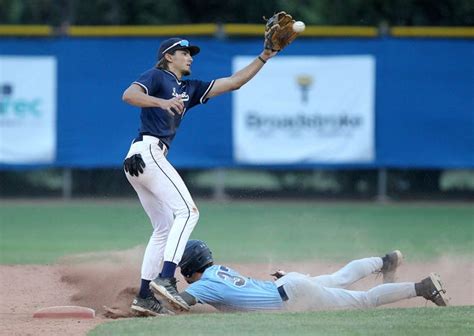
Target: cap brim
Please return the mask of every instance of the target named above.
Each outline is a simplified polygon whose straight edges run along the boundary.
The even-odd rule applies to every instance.
[[[195,56],[196,55],[200,52],[200,48],[196,46],[190,46],[186,47],[180,47],[175,50],[189,50],[191,56]]]

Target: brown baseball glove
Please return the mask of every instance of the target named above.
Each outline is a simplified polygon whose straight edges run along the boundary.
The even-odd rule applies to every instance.
[[[283,11],[280,11],[272,16],[269,20],[268,18],[265,28],[265,40],[264,45],[265,49],[269,49],[273,51],[281,51],[297,37],[299,34],[293,31],[293,24],[296,20],[293,20],[292,16]]]

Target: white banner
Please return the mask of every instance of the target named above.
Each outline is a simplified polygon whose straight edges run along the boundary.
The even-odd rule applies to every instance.
[[[251,164],[340,163],[366,163],[374,160],[374,111],[375,59],[369,55],[356,56],[319,57],[305,56],[277,56],[270,60],[252,80],[233,94],[233,135],[234,157],[237,162]],[[251,62],[255,57],[239,56],[233,59],[233,70],[237,71]]]
[[[38,57],[8,56],[0,56],[0,162],[10,164],[41,164],[54,162],[56,154],[56,61],[55,57],[46,56]]]

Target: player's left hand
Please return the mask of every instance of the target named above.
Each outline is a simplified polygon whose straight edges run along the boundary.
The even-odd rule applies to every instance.
[[[287,274],[286,272],[282,270],[279,270],[271,274],[270,275],[276,278],[274,279],[276,280],[286,275]]]
[[[280,11],[272,16],[269,20],[268,18],[265,28],[264,43],[264,48],[273,52],[278,52],[282,50],[294,40],[299,34],[293,30],[293,25],[295,22],[292,17],[292,16],[283,11]]]
[[[130,157],[125,159],[123,164],[125,172],[129,173],[132,176],[136,176],[140,176],[138,175],[144,172],[145,164],[141,156],[141,154],[135,154]]]

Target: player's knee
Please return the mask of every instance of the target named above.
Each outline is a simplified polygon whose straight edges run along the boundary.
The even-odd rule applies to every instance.
[[[199,219],[200,214],[196,206],[192,206],[194,207],[191,207],[190,212],[190,216],[196,224]]]
[[[186,206],[182,208],[175,212],[175,216],[177,217],[181,217],[189,219],[189,221],[196,222],[199,218],[199,212],[196,206],[194,205],[186,205]]]
[[[337,287],[341,288],[345,288],[349,286],[353,282],[351,276],[348,272],[340,272],[336,275],[333,275],[333,282],[337,284]]]
[[[374,292],[375,291],[370,290],[366,293],[364,300],[365,304],[365,307],[370,308],[374,308],[380,306],[381,304],[379,296]]]

